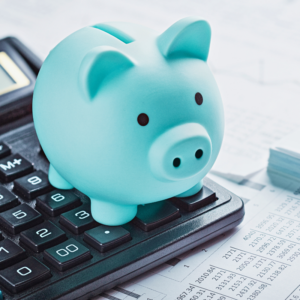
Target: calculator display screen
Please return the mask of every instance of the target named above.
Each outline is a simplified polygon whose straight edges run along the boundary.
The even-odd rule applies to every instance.
[[[0,66],[0,91],[2,90],[10,87],[16,83],[9,75],[1,65]]]
[[[30,81],[13,60],[9,57],[7,53],[1,50],[0,55],[0,96],[7,93],[18,89],[29,85]]]

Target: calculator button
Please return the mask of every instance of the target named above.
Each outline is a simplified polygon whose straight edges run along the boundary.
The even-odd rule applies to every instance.
[[[33,171],[33,165],[19,154],[14,154],[0,160],[0,179],[5,182],[8,182],[25,175]]]
[[[20,237],[20,243],[25,245],[35,252],[40,252],[46,249],[62,242],[67,239],[65,232],[56,226],[50,221],[45,222],[25,231],[21,232]]]
[[[85,232],[84,235],[84,241],[85,241],[92,246],[101,252],[105,252],[122,244],[131,240],[131,236],[129,232],[123,228],[119,226],[113,226],[115,227],[102,225],[100,226],[92,229]]]
[[[0,159],[11,154],[11,150],[10,149],[4,142],[0,142]]]
[[[60,217],[60,223],[67,228],[72,232],[76,234],[79,234],[98,225],[98,223],[92,218],[90,210],[90,205],[85,204],[79,207],[63,214]]]
[[[50,269],[41,263],[33,257],[30,257],[10,267],[0,271],[0,283],[10,291],[13,293],[17,293],[51,277]]]
[[[26,204],[21,204],[21,205],[1,213],[0,214],[0,223],[4,229],[5,229],[12,234],[16,234],[20,232],[36,225],[42,222],[43,221],[42,216],[41,214]]]
[[[14,191],[22,196],[27,199],[32,199],[53,189],[51,185],[48,180],[48,177],[44,172],[40,171],[36,171],[24,177],[18,179],[14,181]]]
[[[133,223],[145,231],[149,231],[159,227],[171,221],[180,217],[179,209],[177,208],[167,201],[160,201],[154,203],[143,205],[138,205],[138,211]]]
[[[16,206],[19,204],[18,199],[17,197],[5,188],[1,186],[0,187],[0,212],[2,212],[6,210]]]
[[[54,190],[49,193],[45,195],[39,196],[36,201],[36,206],[51,216],[57,216],[65,212],[77,207],[81,205],[81,201],[79,197],[72,192],[71,191],[61,190]]]
[[[44,251],[44,260],[48,262],[54,266],[54,267],[60,271],[64,271],[77,265],[91,258],[90,250],[72,238],[58,245]]]
[[[214,192],[205,186],[203,186],[203,187],[198,193],[194,195],[189,197],[179,198],[174,197],[171,201],[176,205],[183,208],[184,209],[189,212],[194,211],[207,205],[217,200],[215,192]]]
[[[16,263],[26,258],[26,253],[24,249],[20,247],[9,239],[5,239],[0,242],[0,269],[3,269]]]

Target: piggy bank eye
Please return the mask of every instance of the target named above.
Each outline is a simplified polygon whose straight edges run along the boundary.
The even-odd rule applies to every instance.
[[[149,122],[149,118],[147,114],[143,113],[141,113],[138,117],[137,119],[138,123],[142,126],[146,126]]]
[[[203,97],[201,93],[197,92],[195,95],[195,100],[198,105],[201,105],[203,102]]]

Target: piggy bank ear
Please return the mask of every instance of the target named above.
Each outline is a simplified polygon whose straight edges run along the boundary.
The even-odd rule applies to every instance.
[[[105,80],[112,76],[125,71],[130,68],[134,66],[134,62],[128,56],[116,49],[111,47],[103,46],[98,47],[94,48],[86,54],[81,63],[79,71],[79,87],[84,96],[89,100],[93,100],[93,99],[99,90],[103,85]]]
[[[166,57],[191,57],[200,59],[206,61],[208,56],[211,36],[211,30],[209,25],[206,21],[199,19],[195,17],[188,17],[178,21],[170,27],[158,37],[157,43],[160,50],[162,54]]]

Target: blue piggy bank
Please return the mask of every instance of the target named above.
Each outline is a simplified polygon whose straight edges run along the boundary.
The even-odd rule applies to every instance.
[[[67,37],[52,50],[46,59],[38,75],[33,100],[33,114],[36,131],[42,147],[50,162],[49,173],[49,180],[53,186],[62,189],[70,189],[74,187],[91,198],[91,210],[93,218],[100,223],[108,225],[121,225],[133,219],[137,212],[137,206],[162,200],[172,197],[186,197],[196,194],[202,187],[202,180],[214,164],[220,149],[224,132],[224,115],[221,97],[215,80],[206,62],[209,51],[211,32],[207,22],[194,17],[189,17],[178,21],[161,34],[139,25],[124,23],[105,23],[83,28]]]

